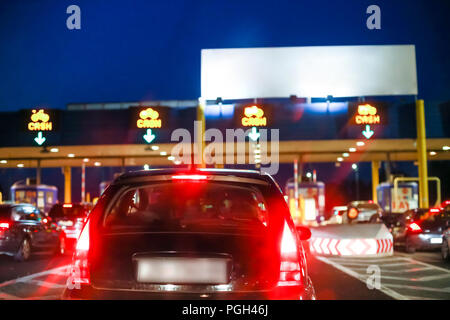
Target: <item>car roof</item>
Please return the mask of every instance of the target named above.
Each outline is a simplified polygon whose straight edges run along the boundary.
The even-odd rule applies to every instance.
[[[111,184],[116,184],[120,183],[137,178],[153,177],[162,175],[183,174],[203,174],[215,176],[233,176],[243,178],[247,178],[260,180],[266,182],[274,183],[275,182],[270,175],[254,170],[225,169],[205,168],[198,168],[190,170],[189,169],[171,168],[167,168],[163,169],[156,169],[133,171],[124,173],[117,177]]]

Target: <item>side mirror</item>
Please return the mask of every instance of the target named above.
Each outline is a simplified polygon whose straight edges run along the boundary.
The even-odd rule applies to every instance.
[[[311,233],[310,229],[304,226],[296,226],[296,229],[299,236],[300,240],[305,241],[311,238]]]

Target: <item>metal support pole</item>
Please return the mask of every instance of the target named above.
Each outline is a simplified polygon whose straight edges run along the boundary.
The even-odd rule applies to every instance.
[[[203,155],[205,147],[204,132],[205,134],[205,114],[206,100],[202,98],[199,98],[199,100],[197,108],[197,119],[200,123],[200,131],[198,135],[197,133],[197,141],[194,142],[196,146],[195,150],[199,153],[197,155],[200,157],[198,163],[199,167],[203,168],[206,167],[205,161]]]
[[[417,143],[418,165],[419,187],[419,204],[421,208],[428,208],[429,206],[428,178],[427,161],[426,131],[425,124],[424,100],[416,100],[416,114],[417,136]]]
[[[36,173],[36,184],[39,185],[41,184],[41,160],[39,159],[37,160]]]
[[[374,203],[377,203],[377,187],[379,184],[379,174],[380,162],[375,160],[373,161],[372,162],[372,167],[371,165],[372,171],[372,199]]]
[[[391,173],[391,166],[390,153],[387,153],[386,155],[385,170],[386,176],[386,180],[389,184],[391,181],[392,176]]]
[[[63,168],[64,178],[64,202],[67,203],[71,203],[71,168],[70,166],[66,166]]]

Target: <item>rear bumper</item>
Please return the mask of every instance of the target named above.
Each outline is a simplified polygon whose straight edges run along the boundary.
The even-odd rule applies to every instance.
[[[410,245],[417,249],[437,249],[441,247],[442,243],[442,242],[437,243],[433,243],[432,244],[431,239],[441,239],[443,238],[441,234],[435,234],[428,233],[424,234],[418,234],[408,235],[408,240]]]
[[[176,293],[167,291],[161,292],[152,292],[128,290],[117,290],[97,289],[91,286],[83,286],[79,289],[72,289],[74,290],[65,289],[61,299],[104,300],[203,300],[207,299],[216,300],[315,300],[315,292],[311,283],[307,286],[278,287],[272,290],[251,292],[247,291],[235,292],[210,292],[206,293],[196,292],[190,292]]]

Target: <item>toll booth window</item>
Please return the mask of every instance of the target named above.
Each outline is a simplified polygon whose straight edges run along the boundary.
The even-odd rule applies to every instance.
[[[19,190],[15,192],[15,202],[18,203],[22,202],[25,197],[25,191],[21,190]]]
[[[196,226],[210,227],[225,226],[257,226],[266,227],[269,220],[267,206],[260,192],[252,187],[244,187],[213,183],[178,183],[174,184],[158,184],[129,190],[122,195],[112,209],[106,216],[104,226],[113,228],[130,227],[166,229],[181,229]]]
[[[46,194],[46,204],[52,204],[53,202],[53,192],[51,192],[47,191]]]

